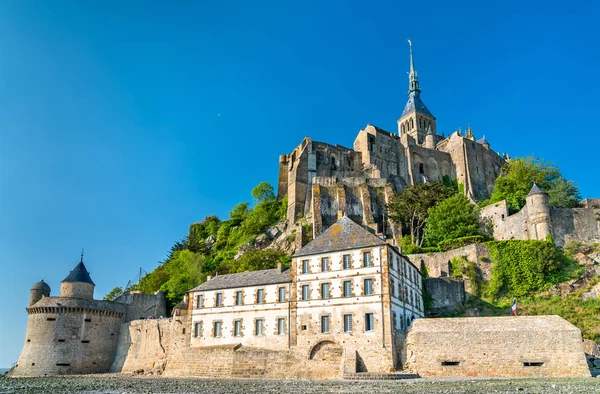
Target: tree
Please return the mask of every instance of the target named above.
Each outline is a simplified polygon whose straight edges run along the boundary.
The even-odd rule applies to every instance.
[[[258,202],[271,201],[275,200],[274,188],[270,183],[266,182],[262,182],[254,188],[251,192],[252,197]]]
[[[168,278],[160,287],[160,290],[166,293],[166,297],[173,305],[180,301],[186,292],[205,281],[207,274],[202,268],[204,263],[204,259],[200,254],[194,253],[188,250],[183,250],[175,253],[171,259],[162,266]]]
[[[470,202],[468,198],[461,194],[456,194],[443,201],[438,205],[429,209],[427,222],[424,231],[426,241],[429,246],[435,246],[444,241],[470,236],[482,235],[478,219],[478,208]]]
[[[277,249],[264,249],[262,250],[251,250],[247,251],[238,259],[229,263],[228,272],[232,273],[248,271],[271,269],[276,268],[278,263],[282,263],[284,267],[289,267],[290,258],[284,251]]]
[[[115,287],[108,293],[107,293],[103,299],[103,300],[112,301],[119,297],[119,296],[123,294],[123,290],[122,287]]]
[[[388,217],[393,221],[409,228],[412,244],[421,247],[423,243],[423,226],[425,225],[428,215],[428,209],[434,207],[454,193],[454,191],[438,183],[426,183],[419,185],[411,185],[406,188],[400,193],[394,193],[387,205],[388,213]]]
[[[509,160],[502,169],[500,176],[495,180],[494,191],[490,199],[482,203],[482,207],[499,201],[506,200],[511,213],[518,212],[525,204],[527,196],[534,182],[543,190],[548,193],[550,205],[561,207],[575,207],[581,199],[577,185],[563,177],[557,167],[543,160],[531,156]]]

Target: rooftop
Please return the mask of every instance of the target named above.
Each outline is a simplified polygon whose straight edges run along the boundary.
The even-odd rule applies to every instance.
[[[381,245],[386,245],[386,242],[377,237],[361,226],[356,223],[346,216],[344,216],[331,226],[323,233],[299,250],[294,256],[300,256],[316,254],[342,250],[346,250]]]
[[[421,99],[419,92],[414,91],[409,94],[408,101],[402,113],[401,118],[408,114],[414,110],[424,113],[429,116],[434,117]]]
[[[240,273],[223,275],[218,275],[191,290],[194,291],[203,291],[233,288],[257,286],[284,283],[291,283],[291,271],[289,269],[282,271],[278,268],[275,269],[272,269],[256,271],[248,271]]]
[[[76,266],[70,273],[62,282],[80,282],[89,283],[93,285],[95,284],[91,279],[90,275],[82,261],[80,261]]]

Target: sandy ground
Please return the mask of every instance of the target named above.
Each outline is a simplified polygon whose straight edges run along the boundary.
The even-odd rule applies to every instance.
[[[172,378],[108,374],[59,377],[35,378],[0,378],[0,393],[121,393],[275,393],[279,394],[292,393],[417,393],[562,393],[600,393],[600,378],[546,379],[497,379],[493,380],[475,379],[419,379],[399,381],[268,381],[256,380],[213,380],[189,378]]]

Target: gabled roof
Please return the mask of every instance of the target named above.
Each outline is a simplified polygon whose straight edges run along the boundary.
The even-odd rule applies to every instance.
[[[420,97],[420,93],[415,91],[409,93],[408,101],[402,113],[401,118],[408,114],[416,109],[416,110],[432,117],[434,117],[432,114],[423,102]]]
[[[62,282],[80,282],[89,283],[95,285],[90,276],[85,266],[81,260],[76,266],[70,273]]]
[[[302,256],[344,250],[354,249],[372,246],[382,245],[386,245],[386,242],[377,237],[361,226],[356,223],[346,216],[344,216],[331,226],[323,233],[299,250],[294,256]]]
[[[545,193],[534,181],[534,183],[530,191],[527,196],[535,195],[536,194],[545,194]]]
[[[223,275],[219,275],[194,288],[190,291],[202,291],[233,288],[257,286],[282,283],[291,283],[291,270],[280,271],[279,268],[274,269],[255,271],[248,271],[241,273]]]

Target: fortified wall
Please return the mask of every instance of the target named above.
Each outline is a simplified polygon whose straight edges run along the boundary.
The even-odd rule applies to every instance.
[[[516,377],[534,376],[557,377],[590,377],[590,372],[587,364],[580,330],[559,316],[533,316],[531,317],[496,317],[419,319],[414,322],[406,341],[406,369],[425,377],[469,376],[477,377]]]

